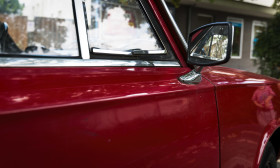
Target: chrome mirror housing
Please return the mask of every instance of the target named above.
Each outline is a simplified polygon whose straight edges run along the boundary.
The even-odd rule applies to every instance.
[[[203,26],[195,30],[189,35],[188,44],[189,47],[188,52],[187,63],[194,65],[201,66],[210,66],[222,64],[228,62],[230,58],[232,45],[232,27],[231,23],[225,22],[218,22]]]

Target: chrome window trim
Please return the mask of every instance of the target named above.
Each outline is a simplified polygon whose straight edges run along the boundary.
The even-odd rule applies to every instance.
[[[93,48],[92,51],[94,53],[105,54],[109,54],[124,55],[132,55],[132,53],[128,51],[123,51],[111,50],[101,49],[97,49]]]
[[[176,61],[154,61],[132,60],[114,60],[96,59],[92,59],[88,60],[84,59],[64,59],[42,58],[0,58],[0,67],[133,67],[140,67],[144,66],[151,67],[157,66],[158,67],[180,67],[180,64]]]
[[[74,0],[75,9],[76,15],[76,20],[78,32],[79,44],[81,57],[84,59],[90,59],[90,57],[88,39],[86,27],[84,12],[83,5],[83,0]]]
[[[176,61],[148,61],[151,62],[155,65],[153,66],[160,67],[181,67],[179,63]]]
[[[152,54],[150,55],[155,54],[166,54],[167,53],[166,50],[151,50],[147,52],[149,53],[147,54]]]
[[[184,48],[187,53],[188,47],[188,45],[181,32],[172,15],[170,12],[170,11],[167,6],[164,0],[160,0],[160,1],[167,13],[170,20],[172,24],[172,26],[174,26],[176,32],[179,37],[180,42],[183,43]]]
[[[105,54],[109,54],[124,55],[133,55],[132,52],[128,51],[122,51],[112,50],[100,49],[92,48],[92,52],[94,53]],[[158,54],[165,54],[167,53],[166,50],[147,50],[147,53],[151,55]]]

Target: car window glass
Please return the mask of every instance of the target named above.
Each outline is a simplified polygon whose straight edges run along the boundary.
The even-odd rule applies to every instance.
[[[66,56],[68,57],[79,56],[76,32],[72,5],[72,1],[66,0],[17,0],[13,1],[5,1],[3,5],[0,6],[0,47],[0,53],[4,54],[17,55],[48,56]],[[4,27],[6,23],[7,28]]]
[[[95,49],[112,50],[120,51],[141,50],[147,50],[152,51],[165,50],[162,44],[147,20],[145,16],[142,12],[138,3],[138,1],[134,0],[86,0],[87,21],[88,27],[88,33],[89,43],[90,47]]]

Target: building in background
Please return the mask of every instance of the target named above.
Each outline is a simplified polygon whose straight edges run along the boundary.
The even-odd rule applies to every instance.
[[[232,58],[228,63],[223,65],[223,66],[240,69],[253,72],[258,72],[258,66],[254,64],[255,57],[254,54],[254,45],[258,39],[257,40],[257,35],[265,29],[269,21],[274,15],[276,11],[272,7],[274,0],[243,0],[243,3],[239,0],[216,0],[212,3],[207,0],[181,0],[179,8],[174,8],[170,5],[172,14],[173,14],[178,25],[183,34],[183,36],[187,39],[189,33],[193,30],[203,25],[213,22],[222,22],[227,21],[232,23],[234,27],[234,36],[232,54]]]

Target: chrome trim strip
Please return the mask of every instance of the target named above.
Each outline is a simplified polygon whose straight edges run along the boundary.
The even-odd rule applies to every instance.
[[[92,48],[92,52],[95,53],[106,54],[110,54],[125,55],[134,55],[129,51],[120,51],[112,50],[100,49]],[[167,53],[166,50],[148,50],[147,52],[152,55],[153,54],[165,54]]]
[[[188,47],[188,45],[181,32],[178,27],[178,26],[175,21],[168,8],[164,0],[160,0],[160,1],[165,9],[172,24],[173,27],[174,25],[175,30],[179,37],[180,42],[183,43],[184,48],[187,53]]]
[[[176,61],[169,61],[171,62],[163,61],[148,61],[151,62],[155,65],[153,66],[159,66],[174,67],[180,67],[180,64]]]
[[[167,53],[166,50],[152,50],[148,51],[148,54],[166,54]]]
[[[90,59],[88,39],[86,27],[85,20],[83,5],[83,0],[74,0],[76,12],[76,17],[78,32],[78,36],[80,44],[80,49],[82,58],[85,59]]]
[[[125,55],[132,55],[132,53],[128,51],[121,51],[111,50],[101,49],[97,49],[93,48],[92,51],[94,53],[106,54],[110,54]]]
[[[123,67],[129,66],[138,67],[145,66],[152,67],[156,66],[167,67],[180,67],[179,63],[175,61],[152,61],[130,60],[114,60],[92,59],[88,60],[78,59],[64,59],[44,58],[0,58],[0,67],[97,67],[95,66],[102,67],[116,67],[125,66]]]

